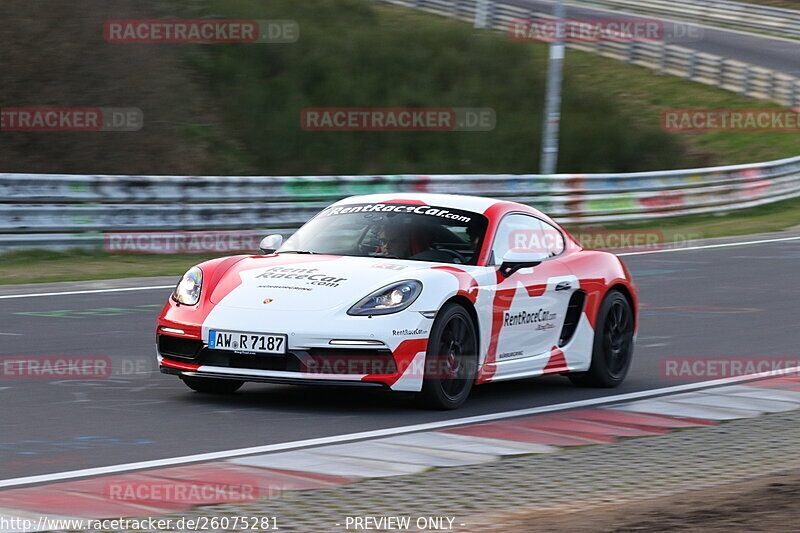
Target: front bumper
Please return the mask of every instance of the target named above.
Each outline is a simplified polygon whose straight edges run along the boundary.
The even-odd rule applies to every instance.
[[[175,307],[170,301],[158,320],[157,349],[160,366],[187,372],[198,372],[207,377],[288,383],[307,383],[332,382],[359,386],[365,381],[396,390],[417,392],[421,390],[428,335],[433,321],[420,313],[407,311],[391,315],[369,317],[351,317],[335,311],[308,313],[296,311],[260,312],[217,307],[209,316],[195,318],[196,310]],[[247,355],[208,347],[209,330],[286,334],[287,338],[287,351],[285,355]],[[331,340],[377,340],[383,345],[332,345]]]
[[[222,372],[218,369],[213,368],[202,371],[184,370],[164,365],[162,361],[160,368],[161,373],[180,376],[204,378],[226,379],[240,381],[265,383],[322,386],[336,386],[359,387],[389,389],[388,385],[382,382],[376,381],[347,380],[339,379],[317,379],[297,377],[293,375],[278,376],[275,372],[268,375],[255,375],[251,372],[244,373],[232,372]]]
[[[394,353],[385,347],[378,349],[290,349],[285,355],[254,355],[240,354],[230,351],[211,349],[201,340],[159,334],[157,354],[160,369],[163,373],[258,382],[319,385],[320,384],[387,387],[393,390],[417,392],[421,390],[427,339],[413,339],[402,342]]]

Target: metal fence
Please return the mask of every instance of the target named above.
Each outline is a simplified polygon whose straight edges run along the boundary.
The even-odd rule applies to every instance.
[[[0,174],[0,245],[1,249],[97,247],[108,232],[140,232],[266,228],[284,233],[300,226],[330,202],[350,195],[386,192],[422,192],[478,195],[509,199],[533,205],[564,223],[585,224],[649,220],[685,214],[722,213],[800,196],[800,156],[766,163],[674,171],[619,174],[500,175],[441,175],[250,177],[91,176]]]
[[[616,10],[645,15],[718,26],[726,28],[742,30],[788,37],[800,37],[800,11],[770,6],[719,0],[704,0],[700,1],[684,0],[569,0],[568,3],[589,7]]]
[[[599,40],[567,43],[567,47],[641,66],[666,74],[670,74],[737,93],[744,96],[772,102],[791,107],[800,106],[800,78],[785,73],[713,54],[700,52],[689,48],[662,42],[626,40],[622,41]],[[477,27],[509,32],[510,25],[520,20],[550,18],[552,14],[540,12],[535,9],[501,1],[487,0],[380,0],[381,2],[413,8],[432,13],[471,22]],[[624,2],[614,0],[577,1],[583,5],[602,8],[612,8],[612,4]],[[685,0],[678,0],[674,2],[641,2],[630,0],[623,3],[644,6],[653,6],[657,3],[679,6],[692,4]],[[664,16],[655,6],[648,14]],[[710,2],[715,5],[723,2]],[[694,3],[696,9],[700,4]]]

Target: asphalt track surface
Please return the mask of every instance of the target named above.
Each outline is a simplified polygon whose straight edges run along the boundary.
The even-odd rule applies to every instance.
[[[689,23],[665,21],[664,30],[665,42],[695,50],[745,62],[794,75],[800,75],[800,40],[785,39]],[[606,18],[621,19],[635,18],[640,19],[652,19],[656,17],[616,12],[569,5],[566,10],[566,17],[573,19],[602,19]],[[538,0],[504,0],[506,3],[529,8],[539,12],[553,14],[554,2]]]
[[[0,480],[11,478],[280,443],[394,427],[655,389],[715,377],[701,376],[688,380],[664,375],[666,358],[784,357],[797,362],[800,337],[796,318],[800,293],[796,279],[800,257],[799,239],[753,245],[624,256],[638,285],[642,306],[635,358],[627,381],[616,390],[579,389],[558,375],[476,387],[466,405],[456,412],[434,412],[414,409],[407,396],[360,389],[335,389],[249,383],[233,397],[209,397],[190,391],[175,377],[157,373],[154,351],[154,326],[158,312],[170,289],[15,298],[1,298],[8,294],[49,292],[53,285],[31,288],[0,287],[0,356],[52,356],[109,357],[115,376],[92,380],[42,380],[0,375]],[[58,292],[79,289],[88,284],[59,285]],[[119,286],[138,285],[128,280]]]

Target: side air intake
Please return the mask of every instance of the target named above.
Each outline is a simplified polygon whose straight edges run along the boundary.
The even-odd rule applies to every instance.
[[[559,347],[565,346],[572,338],[577,328],[584,305],[586,297],[586,293],[582,290],[577,290],[572,295],[569,302],[564,322],[559,341]]]

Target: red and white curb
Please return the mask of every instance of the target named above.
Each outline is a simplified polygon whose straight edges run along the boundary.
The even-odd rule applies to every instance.
[[[297,450],[246,456],[196,464],[166,467],[0,491],[0,521],[22,517],[37,521],[41,518],[111,518],[154,515],[184,511],[195,506],[265,499],[282,492],[323,488],[365,479],[418,473],[433,467],[461,466],[492,462],[504,456],[553,452],[562,447],[609,443],[623,438],[659,435],[678,429],[713,425],[722,421],[746,418],[800,408],[800,375],[784,376],[615,404],[606,407],[575,409],[346,443],[320,446]]]

